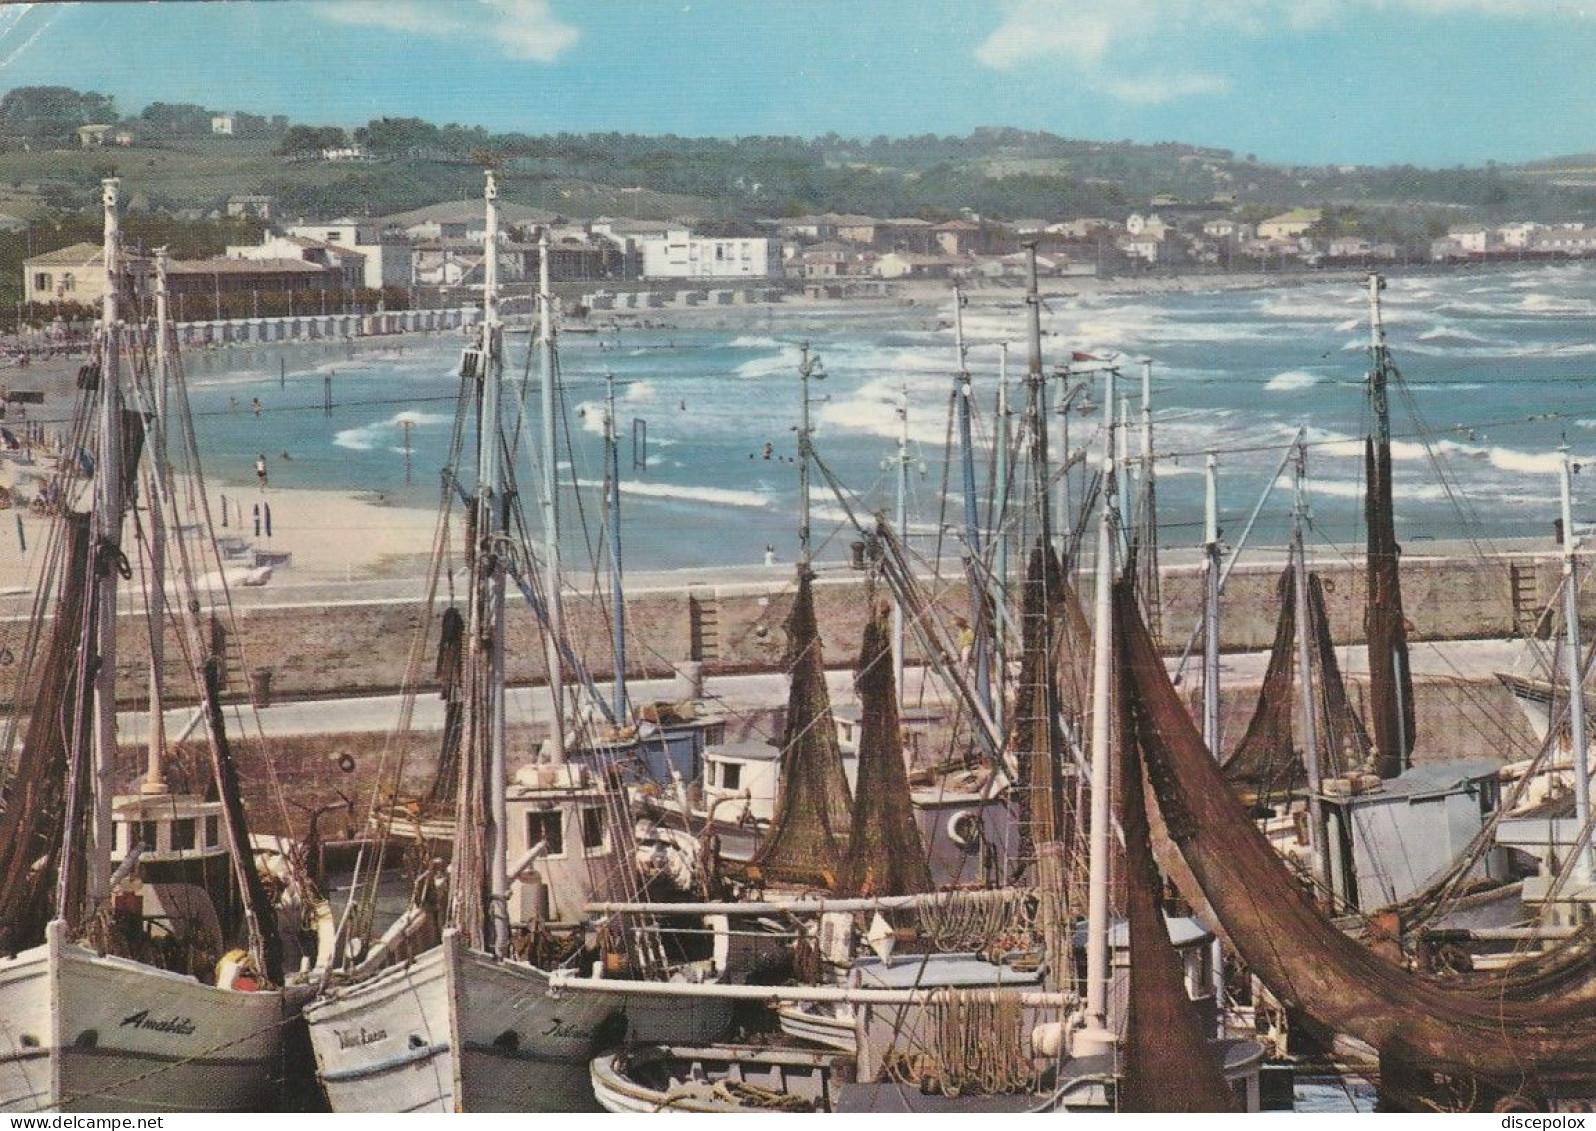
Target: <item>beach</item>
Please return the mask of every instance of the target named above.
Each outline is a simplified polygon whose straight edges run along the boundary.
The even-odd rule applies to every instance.
[[[373,497],[334,490],[228,487],[208,490],[219,545],[246,544],[242,552],[221,564],[230,585],[279,591],[289,586],[423,576],[437,521],[434,511],[390,504]],[[0,512],[0,593],[13,594],[32,590],[45,555],[50,532],[51,519],[19,508]],[[124,547],[136,570],[145,567],[143,552],[135,557],[130,544],[143,544],[143,526],[129,528]],[[196,571],[202,578],[218,571],[217,561],[196,558]],[[268,560],[287,558],[278,564],[255,567],[257,550]],[[228,524],[220,526],[223,496],[227,499]],[[271,535],[265,533],[267,507],[270,511]],[[256,507],[260,508],[260,533],[256,532]]]

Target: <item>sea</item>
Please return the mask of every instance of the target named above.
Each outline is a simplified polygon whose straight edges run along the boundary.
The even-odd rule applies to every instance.
[[[668,308],[558,339],[563,412],[557,461],[570,554],[599,556],[605,379],[615,387],[626,569],[667,570],[794,560],[798,551],[800,360],[816,359],[810,390],[814,448],[829,474],[813,475],[812,540],[819,559],[845,559],[860,536],[847,516],[893,510],[900,414],[907,405],[910,531],[918,547],[953,547],[965,513],[951,395],[957,370],[952,292],[939,301],[736,306],[674,317]],[[1255,542],[1282,544],[1290,527],[1290,477],[1273,478],[1299,428],[1304,430],[1314,541],[1340,547],[1360,542],[1369,357],[1368,288],[1359,276],[1339,276],[1164,292],[1072,293],[1058,281],[1043,286],[1044,367],[1073,364],[1075,378],[1051,378],[1055,406],[1070,383],[1088,383],[1053,421],[1052,452],[1086,447],[1093,455],[1073,472],[1068,495],[1078,500],[1101,445],[1104,365],[1113,365],[1139,430],[1144,360],[1151,363],[1151,403],[1161,547],[1195,546],[1201,536],[1205,455],[1218,453],[1222,529],[1232,542],[1261,499]],[[1567,443],[1579,463],[1596,457],[1596,265],[1574,264],[1431,271],[1390,278],[1381,298],[1388,345],[1402,380],[1391,392],[1398,536],[1411,553],[1428,541],[1548,536],[1558,512],[1559,447]],[[266,458],[273,484],[354,491],[388,502],[435,507],[454,426],[462,337],[454,333],[382,343],[232,347],[186,354],[185,365],[205,466],[215,481],[253,482],[256,458]],[[961,311],[973,397],[978,512],[989,523],[997,395],[1005,370],[1014,405],[1022,403],[1028,317],[1021,289],[980,289]],[[510,415],[518,420],[516,476],[527,502],[535,502],[542,454],[537,365],[527,333],[509,335]],[[1576,517],[1596,514],[1596,490],[1575,477]]]

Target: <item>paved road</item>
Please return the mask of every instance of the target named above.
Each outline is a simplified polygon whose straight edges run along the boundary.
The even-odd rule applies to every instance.
[[[393,729],[399,718],[401,699],[397,694],[280,703],[257,711],[261,731],[268,737],[344,733],[382,733]],[[1417,679],[1459,679],[1475,682],[1488,682],[1498,670],[1532,674],[1529,648],[1519,639],[1417,643],[1412,650],[1413,671]],[[787,679],[779,674],[710,676],[705,679],[705,701],[736,716],[785,704]],[[1221,658],[1221,682],[1239,686],[1258,686],[1267,662],[1267,652],[1225,654]],[[511,724],[526,724],[549,717],[547,688],[512,688],[508,696],[508,716]],[[443,704],[435,694],[419,695],[413,708],[413,730],[440,731],[443,724]],[[634,702],[680,699],[684,690],[671,680],[630,682],[629,693]],[[910,701],[917,703],[925,680],[924,702],[935,703],[946,699],[937,681],[922,669],[912,668],[906,673]],[[828,685],[834,704],[853,703],[852,671],[840,668],[828,672]],[[1366,650],[1360,646],[1337,649],[1344,674],[1356,678],[1367,678]],[[119,717],[122,740],[129,743],[143,742],[146,720],[142,712],[125,712]],[[167,712],[168,735],[179,736],[194,718],[193,708]],[[254,733],[254,724],[243,721],[243,733]]]

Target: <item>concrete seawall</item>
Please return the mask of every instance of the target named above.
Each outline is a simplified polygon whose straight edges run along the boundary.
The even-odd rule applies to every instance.
[[[334,698],[399,688],[410,669],[430,684],[435,658],[411,650],[421,616],[416,599],[322,599],[289,588],[249,595],[231,627],[219,627],[228,658],[229,692],[241,696],[249,691],[251,673],[270,668],[270,693],[276,698]],[[780,670],[785,642],[782,626],[794,591],[789,567],[656,576],[632,589],[627,608],[631,675],[668,679],[683,661],[696,661],[707,674]],[[1558,556],[1544,551],[1479,559],[1410,557],[1404,564],[1406,605],[1415,641],[1499,639],[1534,631],[1537,613],[1555,593],[1561,570]],[[1533,752],[1533,738],[1511,698],[1484,667],[1452,669],[1445,661],[1420,674],[1416,687],[1420,762],[1468,757],[1523,758]],[[281,775],[293,801],[318,804],[339,790],[364,799],[380,741],[373,735],[320,735],[294,740],[288,752],[275,739],[270,768],[253,740],[241,741],[241,755],[257,790]],[[1232,654],[1266,649],[1274,633],[1279,565],[1266,560],[1234,571],[1224,600],[1224,649]],[[829,665],[846,667],[856,653],[868,599],[864,574],[827,566],[816,585],[816,605]],[[1336,640],[1353,644],[1363,641],[1361,562],[1320,562]],[[1163,632],[1171,652],[1178,652],[1190,634],[1202,588],[1201,573],[1189,566],[1165,570]],[[609,676],[607,620],[599,603],[574,596],[566,605],[573,646],[597,679]],[[535,617],[518,599],[509,617],[509,676],[514,683],[541,683],[543,667]],[[148,666],[144,618],[136,609],[125,614],[119,660],[130,707],[142,696]],[[1253,706],[1258,664],[1242,665],[1240,675],[1228,675],[1224,711],[1227,745],[1239,740]],[[425,737],[404,743],[412,755],[404,776],[414,784],[430,773],[432,744]],[[931,587],[926,592],[948,617],[965,606],[962,585]],[[26,621],[16,616],[0,622],[0,646],[21,657]],[[179,702],[194,694],[177,661],[169,661],[169,695]],[[351,777],[336,769],[337,754],[356,749],[360,770]],[[1349,681],[1355,705],[1361,706],[1367,689],[1356,675]],[[182,655],[176,635],[169,635],[168,656]],[[763,727],[780,723],[767,704]],[[539,735],[524,736],[528,753]],[[1596,616],[1596,596],[1586,614]]]
[[[240,596],[233,629],[222,627],[231,673],[236,679],[257,668],[269,668],[275,695],[324,698],[400,688],[410,664],[430,676],[433,657],[409,655],[421,618],[419,581],[415,596],[353,598],[338,586],[252,590]],[[794,591],[791,568],[701,570],[652,576],[629,588],[627,606],[629,675],[667,678],[683,661],[697,661],[706,673],[771,670],[779,667],[785,643],[782,627]],[[1409,557],[1403,567],[1405,605],[1413,641],[1499,639],[1530,634],[1560,581],[1560,559],[1542,551],[1478,559]],[[1274,634],[1280,565],[1266,561],[1234,570],[1222,602],[1222,649],[1228,652],[1266,649]],[[857,652],[867,604],[865,573],[827,565],[815,583],[816,605],[828,664],[846,666]],[[1335,640],[1342,644],[1362,643],[1365,584],[1360,561],[1318,562]],[[573,649],[596,679],[610,675],[608,611],[602,601],[574,593],[567,597],[566,614]],[[1161,632],[1170,651],[1180,651],[1196,622],[1203,582],[1197,568],[1180,566],[1163,571]],[[509,612],[509,679],[517,683],[540,682],[544,668],[535,617],[525,603],[513,596]],[[129,696],[142,696],[148,666],[146,624],[140,609],[126,611],[118,662]],[[923,578],[924,593],[947,619],[967,608],[962,582],[935,583]],[[20,658],[28,625],[23,616],[0,619],[0,647]],[[1596,621],[1596,594],[1585,593],[1584,618]],[[182,643],[168,627],[167,655],[179,657]],[[922,658],[912,637],[906,652],[911,664]],[[1079,582],[1089,603],[1091,576]],[[390,587],[395,594],[411,588],[401,583]]]

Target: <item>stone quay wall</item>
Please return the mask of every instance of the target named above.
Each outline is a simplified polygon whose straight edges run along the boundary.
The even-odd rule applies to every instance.
[[[237,679],[258,668],[270,668],[272,691],[279,697],[320,698],[392,691],[403,685],[410,665],[430,678],[434,656],[411,656],[421,619],[419,599],[330,600],[298,603],[288,589],[236,607],[234,629],[222,628],[230,675]],[[690,580],[632,590],[627,605],[629,675],[634,678],[670,678],[687,662],[697,663],[705,674],[777,670],[785,647],[783,625],[795,589],[791,567],[772,567],[765,578],[716,583],[714,571],[693,571]],[[1413,641],[1507,638],[1536,632],[1538,616],[1557,591],[1561,564],[1553,553],[1476,559],[1407,559],[1403,568],[1405,607]],[[1232,572],[1222,603],[1221,646],[1226,652],[1266,650],[1274,634],[1279,566],[1245,566]],[[848,666],[857,653],[868,602],[866,574],[828,566],[815,583],[816,607],[828,666]],[[1324,579],[1333,635],[1339,644],[1362,643],[1365,583],[1357,561],[1315,567]],[[608,612],[601,600],[567,596],[565,614],[573,649],[596,680],[610,675]],[[1180,651],[1195,625],[1203,589],[1201,571],[1183,566],[1163,573],[1162,634],[1170,651]],[[535,614],[512,593],[508,617],[508,675],[513,684],[542,682],[543,657]],[[141,696],[148,665],[146,626],[141,610],[124,614],[118,661],[129,696]],[[927,582],[923,590],[947,622],[967,609],[962,582],[934,586]],[[0,621],[0,646],[19,658],[28,624],[17,616]],[[1092,581],[1089,573],[1080,580],[1082,604],[1090,607]],[[1596,595],[1586,591],[1585,619],[1596,622]],[[181,643],[168,627],[167,656],[179,657]],[[909,663],[923,658],[912,634],[906,650]]]

